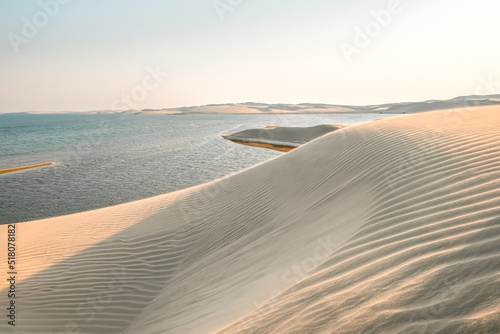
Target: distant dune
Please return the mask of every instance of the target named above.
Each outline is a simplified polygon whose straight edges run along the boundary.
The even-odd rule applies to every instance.
[[[465,96],[447,100],[432,100],[421,102],[393,103],[376,105],[359,106],[345,105],[316,104],[312,103],[294,104],[277,104],[251,103],[210,105],[202,106],[157,110],[131,111],[131,113],[138,114],[165,114],[174,112],[180,114],[257,114],[261,113],[266,114],[318,114],[341,113],[383,113],[406,114],[438,110],[451,109],[471,108],[483,106],[500,105],[500,95],[489,95],[485,96]]]
[[[98,110],[82,112],[50,112],[36,111],[24,112],[30,114],[41,114],[45,113],[66,114],[123,114],[146,115],[180,115],[213,114],[319,114],[346,113],[379,113],[406,114],[438,110],[451,109],[473,108],[483,106],[500,105],[500,95],[474,95],[472,96],[463,96],[448,100],[432,100],[421,102],[393,103],[376,105],[359,106],[351,105],[337,105],[314,103],[290,104],[270,104],[249,102],[245,103],[221,104],[175,108],[132,110]]]
[[[88,212],[38,221],[17,224],[17,323],[14,331],[5,319],[0,324],[0,333],[101,333],[181,334],[283,333],[290,334],[325,333],[500,333],[500,107],[481,107],[470,110],[448,110],[386,119],[348,127],[325,135],[273,160],[224,178],[192,188],[148,199]],[[7,226],[0,227],[0,262],[7,264]],[[1,279],[0,305],[7,305],[8,280]]]

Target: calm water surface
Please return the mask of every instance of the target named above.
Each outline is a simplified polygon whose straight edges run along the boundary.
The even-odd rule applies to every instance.
[[[0,175],[0,224],[20,222],[57,216],[95,209],[141,199],[186,188],[216,179],[278,156],[279,152],[234,144],[221,138],[221,134],[270,125],[283,126],[309,126],[328,123],[347,124],[351,125],[399,115],[362,114],[358,115],[341,114],[337,115],[207,115],[188,116],[170,115],[147,116],[127,115],[0,115],[0,170],[52,162],[54,166]]]

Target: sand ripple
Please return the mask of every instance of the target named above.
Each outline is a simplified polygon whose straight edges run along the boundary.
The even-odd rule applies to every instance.
[[[383,120],[342,129],[322,137],[272,161],[202,186],[141,201],[79,214],[17,225],[19,232],[18,322],[14,329],[1,322],[0,333],[39,333],[262,333],[500,333],[500,110],[488,106],[471,111],[441,111]],[[0,229],[0,240],[5,240],[6,230],[3,225]],[[5,289],[0,296],[0,305],[6,305]],[[0,248],[0,260],[4,264],[5,248]]]

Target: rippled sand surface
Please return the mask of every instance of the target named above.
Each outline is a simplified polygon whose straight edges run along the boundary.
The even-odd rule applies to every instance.
[[[469,111],[440,111],[383,120],[345,128],[319,138],[273,160],[224,178],[192,188],[148,199],[83,213],[18,224],[19,294],[16,333],[59,333],[69,330],[82,333],[481,333],[500,333],[500,109],[480,108]],[[5,305],[7,282],[1,280],[0,305]],[[0,226],[0,241],[6,238],[6,226]],[[7,333],[12,329],[2,322],[0,332]],[[0,262],[5,263],[5,249],[0,247]]]

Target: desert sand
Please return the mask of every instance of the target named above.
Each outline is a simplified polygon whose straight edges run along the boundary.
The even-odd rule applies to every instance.
[[[250,129],[241,131],[234,133],[222,135],[223,138],[240,144],[265,148],[286,152],[290,151],[295,148],[310,141],[329,133],[346,127],[345,125],[331,124],[325,124],[309,127],[287,127],[269,126],[259,129]]]
[[[340,114],[353,113],[355,114],[366,113],[399,114],[408,114],[439,110],[452,109],[460,110],[465,108],[469,109],[471,108],[500,105],[500,94],[494,94],[492,95],[478,95],[462,96],[444,100],[431,100],[416,102],[404,102],[366,105],[345,105],[318,103],[310,103],[290,104],[282,103],[276,104],[249,102],[243,103],[214,104],[175,108],[115,110],[94,110],[81,112],[77,111],[32,111],[22,112],[19,114],[82,114],[89,115],[112,114],[139,115],[218,115],[269,114]]]
[[[15,328],[0,321],[0,333],[221,333],[500,333],[500,107],[483,107],[472,110],[453,110],[432,112],[381,120],[334,131],[275,159],[238,173],[200,186],[140,201],[73,215],[17,224],[17,319]],[[0,262],[6,264],[7,226],[0,226]],[[6,313],[8,282],[0,278],[0,304]]]
[[[480,95],[462,96],[446,100],[431,100],[416,102],[389,103],[374,105],[344,105],[317,103],[285,104],[273,104],[249,102],[245,103],[217,104],[168,109],[150,110],[136,110],[126,111],[126,113],[141,114],[170,114],[174,113],[181,114],[283,114],[324,114],[347,113],[382,113],[405,114],[448,109],[456,109],[500,105],[500,95],[496,94],[494,95]]]
[[[296,147],[278,145],[259,143],[246,142],[235,140],[233,140],[233,142],[238,144],[247,146],[256,147],[282,152],[289,152],[295,149]]]

